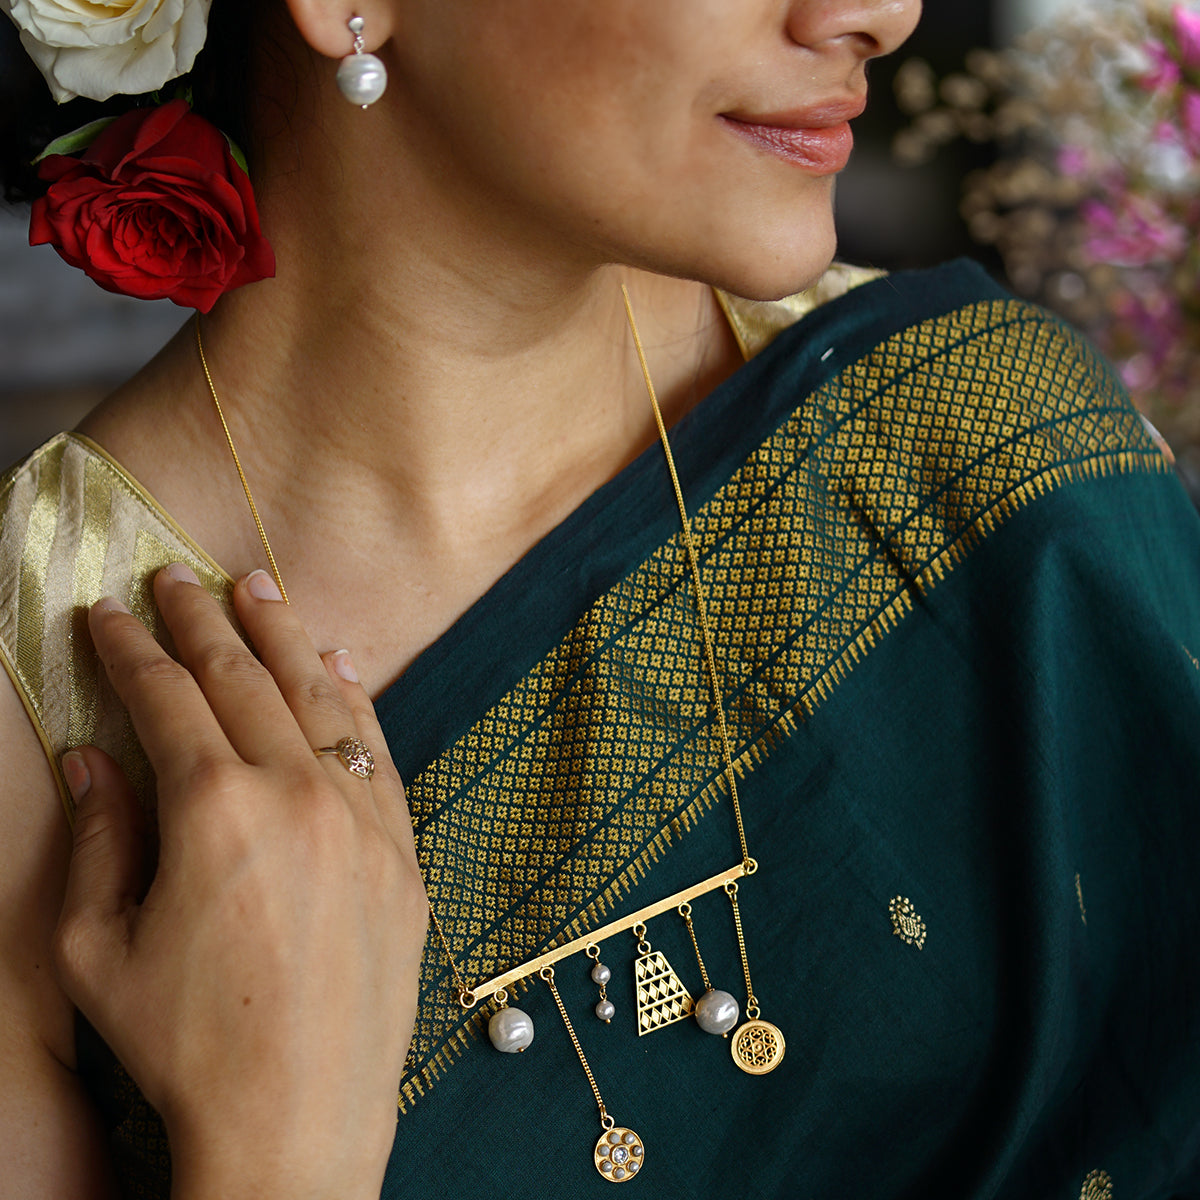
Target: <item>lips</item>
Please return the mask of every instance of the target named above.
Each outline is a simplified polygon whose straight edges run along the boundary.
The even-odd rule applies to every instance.
[[[722,114],[722,119],[730,130],[761,150],[818,175],[838,173],[846,166],[853,148],[853,137],[848,121],[862,112],[864,106],[862,100],[829,103],[791,112],[772,114]]]

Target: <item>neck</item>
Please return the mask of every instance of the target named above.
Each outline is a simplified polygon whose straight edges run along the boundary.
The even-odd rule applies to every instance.
[[[251,442],[279,449],[264,488],[283,487],[301,463],[320,464],[321,476],[360,482],[401,516],[411,532],[447,548],[447,537],[488,512],[523,525],[533,510],[546,512],[577,502],[651,443],[655,431],[618,288],[627,278],[669,424],[701,397],[728,362],[719,314],[707,288],[602,267],[574,288],[535,288],[518,295],[512,272],[476,280],[418,284],[410,264],[393,264],[386,272],[387,288],[376,279],[360,278],[355,303],[320,303],[321,285],[312,281],[231,297],[203,325],[215,377],[232,410],[234,423]]]
[[[312,627],[317,612],[329,627],[313,629],[323,647],[350,643],[373,685],[385,683],[551,528],[655,439],[656,432],[620,296],[620,282],[627,281],[665,418],[669,426],[741,361],[710,290],[700,285],[620,268],[518,253],[499,239],[409,235],[358,248],[323,238],[322,230],[363,227],[322,214],[320,224],[305,219],[307,205],[283,202],[267,188],[262,208],[281,263],[278,278],[227,296],[201,325],[210,367],[290,593]],[[84,428],[128,466],[192,535],[234,575],[261,564],[263,556],[214,413],[189,329]],[[369,610],[397,612],[397,594],[411,603],[409,643],[383,647],[384,632],[370,626]],[[162,421],[162,396],[174,398],[169,422]]]

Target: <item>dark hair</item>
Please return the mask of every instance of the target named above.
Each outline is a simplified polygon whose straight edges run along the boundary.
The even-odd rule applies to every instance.
[[[190,89],[193,108],[224,132],[252,159],[250,110],[251,48],[260,5],[252,0],[216,0],[210,11],[206,44],[188,75],[168,82],[157,96],[116,96],[102,103],[80,98],[57,105],[44,79],[23,48],[14,24],[0,16],[0,186],[8,202],[28,201],[45,192],[31,161],[54,139],[101,117],[118,115],[140,105],[148,105],[173,96],[178,88]]]

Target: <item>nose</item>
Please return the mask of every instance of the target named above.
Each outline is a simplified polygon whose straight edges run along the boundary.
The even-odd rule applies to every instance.
[[[787,17],[787,35],[796,44],[814,49],[831,42],[852,42],[857,53],[865,59],[889,54],[899,48],[915,29],[921,13],[921,0],[791,0]]]

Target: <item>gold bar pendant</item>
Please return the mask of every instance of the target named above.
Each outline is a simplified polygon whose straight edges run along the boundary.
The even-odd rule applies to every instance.
[[[538,973],[544,968],[585,949],[589,944],[601,942],[614,935],[631,929],[638,924],[644,924],[654,917],[745,876],[744,864],[740,863],[734,867],[617,920],[603,926],[492,978],[481,982],[460,998],[463,1006],[469,1009],[516,981]]]

